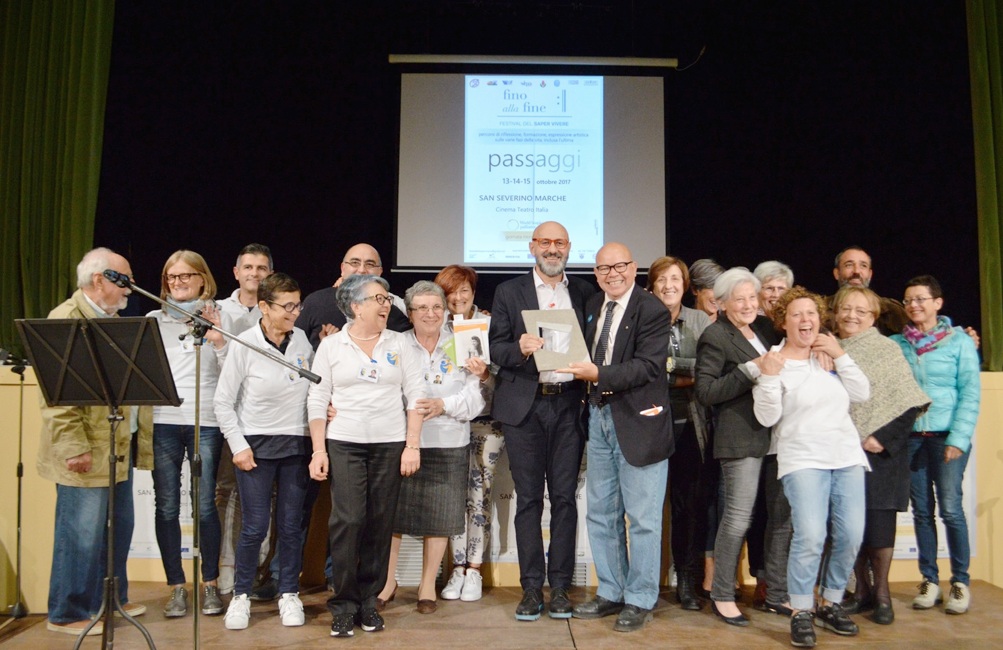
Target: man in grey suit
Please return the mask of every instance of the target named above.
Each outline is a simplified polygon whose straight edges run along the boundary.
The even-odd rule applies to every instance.
[[[568,593],[574,571],[577,524],[577,505],[575,495],[583,445],[581,417],[585,385],[571,374],[538,371],[532,354],[546,344],[537,332],[527,332],[521,312],[528,309],[574,309],[583,330],[585,302],[595,292],[589,283],[564,273],[571,246],[566,228],[556,222],[543,222],[534,230],[529,248],[537,262],[531,272],[501,284],[495,291],[489,335],[492,360],[499,365],[491,416],[502,423],[517,497],[514,523],[523,597],[516,609],[516,620],[537,621],[543,610],[543,584],[545,576],[551,588],[548,615],[553,618],[571,618],[573,608]],[[545,560],[541,523],[545,483],[549,494],[551,508],[549,549]]]
[[[593,619],[618,613],[614,630],[628,632],[639,630],[650,620],[658,597],[663,505],[668,473],[668,459],[674,448],[666,366],[670,336],[670,314],[661,301],[635,284],[637,267],[627,246],[611,242],[597,252],[595,274],[602,292],[590,299],[586,309],[586,342],[591,346],[593,362],[573,362],[567,370],[589,383],[589,424],[587,480],[589,541],[593,552],[599,585],[595,599],[574,607],[575,618]],[[624,515],[630,519],[630,551],[628,555]]]

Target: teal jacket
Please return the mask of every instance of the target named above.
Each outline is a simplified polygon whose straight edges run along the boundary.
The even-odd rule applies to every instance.
[[[955,327],[952,334],[944,338],[934,350],[918,356],[914,347],[900,333],[891,337],[901,348],[919,385],[933,401],[929,410],[918,418],[914,427],[914,431],[950,431],[945,444],[956,447],[964,452],[969,452],[978,415],[981,391],[980,382],[980,365],[977,350],[973,341],[960,327]]]

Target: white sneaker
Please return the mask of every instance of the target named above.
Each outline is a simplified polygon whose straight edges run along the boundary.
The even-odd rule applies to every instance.
[[[240,594],[234,596],[231,600],[224,618],[224,624],[226,629],[233,630],[240,630],[248,628],[250,613],[250,602],[246,594]]]
[[[465,584],[464,573],[464,567],[455,567],[449,580],[440,593],[440,597],[444,600],[458,600],[461,596],[461,590]]]
[[[949,614],[963,614],[967,612],[970,605],[971,595],[969,586],[959,582],[953,582],[950,589],[947,602],[945,606],[945,612]]]
[[[481,572],[477,569],[468,568],[465,574],[463,585],[460,594],[460,600],[466,602],[472,602],[481,599],[483,578]]]
[[[305,622],[305,618],[303,605],[297,593],[283,593],[279,600],[279,608],[282,624],[285,626],[302,626]]]
[[[918,587],[919,593],[913,600],[912,605],[914,609],[929,609],[942,602],[941,590],[937,584],[933,583],[926,579]]]

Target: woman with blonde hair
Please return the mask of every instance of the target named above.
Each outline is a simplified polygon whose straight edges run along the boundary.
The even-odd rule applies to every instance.
[[[881,334],[875,325],[880,315],[880,298],[868,288],[848,285],[839,290],[833,300],[834,323],[840,345],[858,364],[871,383],[871,398],[865,402],[851,404],[850,413],[871,467],[865,478],[866,512],[863,543],[855,565],[856,586],[855,598],[843,604],[848,614],[873,610],[872,621],[889,625],[894,620],[888,578],[894,548],[897,512],[906,511],[908,506],[910,478],[908,445],[910,433],[919,413],[929,405],[930,400],[917,384],[906,360],[897,344]]]
[[[203,586],[201,594],[202,614],[217,615],[224,611],[218,588],[221,527],[215,503],[216,477],[223,437],[213,410],[213,401],[218,379],[229,347],[219,331],[209,330],[203,339],[196,340],[192,332],[189,317],[170,307],[174,305],[191,313],[200,312],[203,317],[217,325],[221,323],[222,314],[214,302],[216,283],[203,257],[194,251],[178,250],[170,256],[163,266],[160,296],[170,305],[147,315],[157,320],[177,390],[184,402],[179,406],[154,406],[154,468],[152,473],[155,499],[155,532],[170,592],[163,614],[169,618],[184,616],[188,611],[186,582],[182,561],[180,512],[182,466],[186,457],[191,461],[199,453],[202,463],[199,491],[199,546]],[[199,418],[199,439],[197,451],[195,445],[195,422]],[[196,355],[200,356],[201,375],[196,375]],[[200,401],[196,404],[196,387],[200,385]]]

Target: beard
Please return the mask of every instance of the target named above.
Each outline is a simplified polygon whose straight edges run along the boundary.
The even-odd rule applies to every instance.
[[[542,272],[548,277],[555,277],[561,275],[564,271],[566,266],[567,260],[561,253],[551,254],[543,253],[536,256],[537,265]]]
[[[859,280],[862,287],[867,288],[869,287],[869,279],[865,279],[859,274],[854,274],[849,277],[845,279],[840,282],[840,287],[851,286],[851,282],[854,280]]]
[[[108,304],[104,301],[96,301],[103,310],[107,313],[114,314],[127,308],[128,304],[128,296],[123,296],[119,302],[115,304]]]

